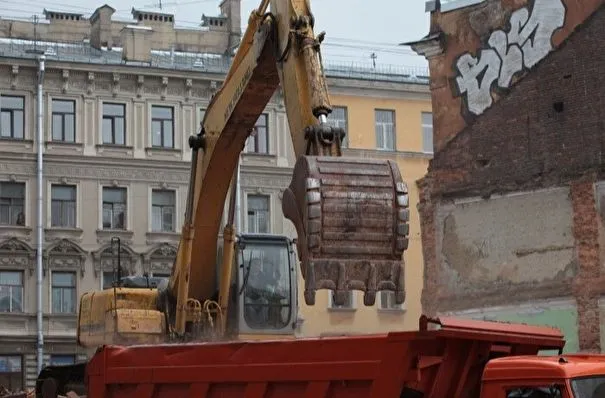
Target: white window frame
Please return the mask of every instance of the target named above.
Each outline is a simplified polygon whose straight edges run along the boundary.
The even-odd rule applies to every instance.
[[[73,315],[77,316],[79,308],[79,283],[78,272],[74,270],[52,270],[51,268],[49,275],[49,283],[48,288],[49,301],[48,299],[49,305],[48,311],[50,314],[63,315]],[[53,310],[53,281],[52,277],[54,272],[59,273],[72,273],[75,277],[75,287],[74,285],[75,293],[75,307],[73,313],[62,313],[64,312],[55,313]]]
[[[98,186],[98,231],[119,231],[126,232],[131,230],[132,221],[131,208],[132,198],[132,194],[130,184],[122,184],[114,185],[109,182],[101,182]],[[127,201],[126,207],[125,228],[117,230],[111,229],[103,229],[103,187],[112,188],[125,188]]]
[[[162,101],[164,102],[149,101],[147,104],[147,127],[145,130],[145,147],[154,150],[182,150],[183,134],[180,133],[181,130],[182,108],[178,102],[174,101]],[[152,123],[153,115],[152,110],[154,106],[161,107],[173,107],[173,147],[153,146],[153,138]]]
[[[3,140],[24,141],[32,139],[32,135],[29,131],[29,118],[27,117],[29,113],[29,109],[28,109],[31,105],[31,101],[32,97],[29,92],[24,91],[20,90],[10,91],[9,90],[0,92],[0,109],[1,107],[1,96],[14,97],[23,97],[24,101],[23,112],[23,129],[24,129],[22,138],[6,137],[0,137]],[[37,104],[37,98],[34,102]]]
[[[433,121],[432,112],[427,112],[423,111],[421,114],[421,124],[422,144],[422,148],[423,152],[429,154],[433,154],[433,146],[434,138]],[[425,128],[430,128],[431,132],[430,143],[430,150],[427,146],[425,131]],[[430,115],[431,121],[430,125],[424,123],[424,119],[425,115]]]
[[[61,185],[75,186],[76,190],[76,218],[75,229],[81,229],[81,213],[82,193],[80,181],[69,181],[62,182],[58,180],[47,181],[47,196],[48,200],[46,202],[46,228],[65,229],[72,229],[69,227],[52,227],[52,185]]]
[[[161,234],[162,233],[178,233],[181,229],[182,217],[179,216],[181,210],[180,201],[180,195],[178,187],[172,186],[163,187],[158,185],[149,185],[148,188],[148,227],[147,225],[148,232]],[[159,190],[170,191],[174,192],[175,197],[174,224],[174,231],[153,231],[153,190]]]
[[[377,295],[379,296],[379,310],[390,310],[405,311],[405,302],[401,304],[395,304],[394,299],[395,301],[395,292],[391,291],[379,291]],[[384,302],[385,295],[390,298],[387,299],[387,303]]]
[[[84,117],[82,117],[82,108],[83,104],[80,96],[66,94],[62,94],[55,92],[50,92],[47,97],[46,110],[47,112],[45,117],[46,123],[46,141],[53,144],[81,145],[84,141],[83,132],[85,128],[84,125]],[[75,102],[74,116],[75,118],[74,127],[75,129],[73,142],[59,141],[54,141],[52,134],[52,104],[53,100],[67,100]]]
[[[29,208],[30,192],[29,194],[30,185],[28,180],[24,178],[17,178],[13,180],[9,179],[0,179],[0,183],[20,183],[24,184],[24,210],[25,220],[24,225],[8,225],[5,227],[14,228],[28,228],[31,220],[33,216],[28,213],[30,213]]]
[[[397,147],[397,135],[396,112],[392,109],[388,109],[376,108],[374,111],[374,122],[375,132],[376,146],[377,150],[390,151],[396,151]],[[386,146],[385,126],[389,125],[388,123],[378,122],[377,117],[379,112],[387,112],[393,115],[393,120],[392,126],[393,138],[393,149]],[[378,138],[376,135],[376,129],[381,126],[383,146],[379,146]]]
[[[333,301],[333,297],[334,291],[330,290],[326,290],[328,294],[328,309],[333,310],[339,311],[340,310],[345,311],[356,310],[357,308],[357,297],[358,299],[357,291],[353,290],[349,290],[348,294],[351,296],[351,307],[336,306]]]
[[[22,269],[17,268],[15,269],[4,269],[0,270],[0,272],[15,273],[21,273],[21,279],[22,283],[21,287],[22,291],[21,311],[10,311],[4,314],[21,314],[27,312],[26,302],[27,298],[26,293],[26,272]]]
[[[349,123],[348,112],[348,107],[343,105],[335,105],[331,108],[333,108],[333,112],[329,115],[327,119],[328,125],[335,127],[340,127],[344,129],[346,134],[342,143],[343,148],[349,148],[349,136],[348,127]],[[344,119],[339,119],[331,118],[334,114],[335,109],[344,109]]]
[[[273,229],[273,213],[272,196],[270,193],[260,192],[245,192],[245,206],[244,218],[245,230],[248,233],[255,233],[250,231],[250,227],[248,219],[249,197],[252,196],[263,196],[267,198],[268,202],[268,217],[267,215],[268,229],[267,234],[271,234]]]
[[[115,98],[106,97],[99,98],[97,110],[99,115],[98,120],[98,125],[97,144],[103,146],[130,147],[134,147],[135,137],[133,133],[131,136],[130,132],[135,130],[131,126],[133,113],[131,109],[131,102]],[[125,109],[124,138],[124,144],[122,145],[118,144],[104,143],[103,138],[103,115],[104,117],[103,107],[104,103],[123,105]]]

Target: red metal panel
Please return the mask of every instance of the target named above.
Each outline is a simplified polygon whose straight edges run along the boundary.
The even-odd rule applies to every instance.
[[[492,322],[453,322],[447,319],[434,321],[424,318],[419,332],[401,332],[381,335],[291,340],[121,347],[108,346],[99,351],[90,362],[87,371],[90,398],[133,396],[160,398],[177,396],[203,398],[226,397],[275,398],[315,398],[398,397],[403,387],[423,392],[425,397],[466,396],[476,390],[485,362],[490,358],[508,355],[512,352],[536,353],[540,349],[550,349],[562,347],[564,343],[550,328],[520,327],[520,333],[510,333]],[[440,324],[441,330],[428,330],[429,322]]]

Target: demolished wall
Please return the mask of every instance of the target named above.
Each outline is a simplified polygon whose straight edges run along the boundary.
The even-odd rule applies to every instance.
[[[544,0],[487,0],[476,5],[443,13],[433,11],[430,36],[414,45],[417,51],[428,55],[431,74],[435,140],[435,154],[426,177],[418,182],[421,194],[420,211],[425,267],[423,308],[426,313],[461,313],[499,306],[530,305],[535,302],[572,300],[578,327],[577,339],[580,350],[599,351],[605,331],[601,329],[599,297],[605,292],[605,276],[603,272],[604,228],[601,213],[605,214],[605,189],[597,189],[605,178],[605,133],[604,129],[605,79],[599,72],[605,64],[605,55],[601,49],[605,40],[605,9],[600,1]]]

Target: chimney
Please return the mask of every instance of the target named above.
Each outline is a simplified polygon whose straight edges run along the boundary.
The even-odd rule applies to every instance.
[[[153,29],[147,26],[131,25],[127,25],[120,31],[123,49],[122,54],[122,59],[128,62],[140,62],[149,63],[151,60],[151,51],[152,43],[151,36],[153,33]]]
[[[220,4],[221,15],[227,18],[227,22],[229,33],[229,48],[232,49],[239,44],[242,35],[241,24],[241,0],[223,0]]]
[[[111,18],[116,9],[106,4],[96,9],[90,18],[91,27],[90,42],[93,47],[99,49],[102,47],[106,46],[109,51],[113,46],[112,27]]]

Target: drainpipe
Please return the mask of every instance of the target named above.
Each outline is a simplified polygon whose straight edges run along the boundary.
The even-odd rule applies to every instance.
[[[37,344],[37,374],[41,372],[43,365],[43,349],[44,345],[43,330],[43,310],[42,306],[43,284],[43,266],[42,261],[43,239],[43,200],[44,196],[43,183],[43,89],[43,85],[45,66],[45,55],[39,56],[39,70],[38,74],[37,103],[38,107],[37,112],[38,119],[37,128],[37,187],[37,249],[37,333],[38,337]]]
[[[242,158],[241,152],[238,161],[237,170],[236,185],[235,190],[236,188],[236,204],[235,208],[236,214],[236,232],[242,233],[242,227],[241,206],[240,183],[240,174]]]

